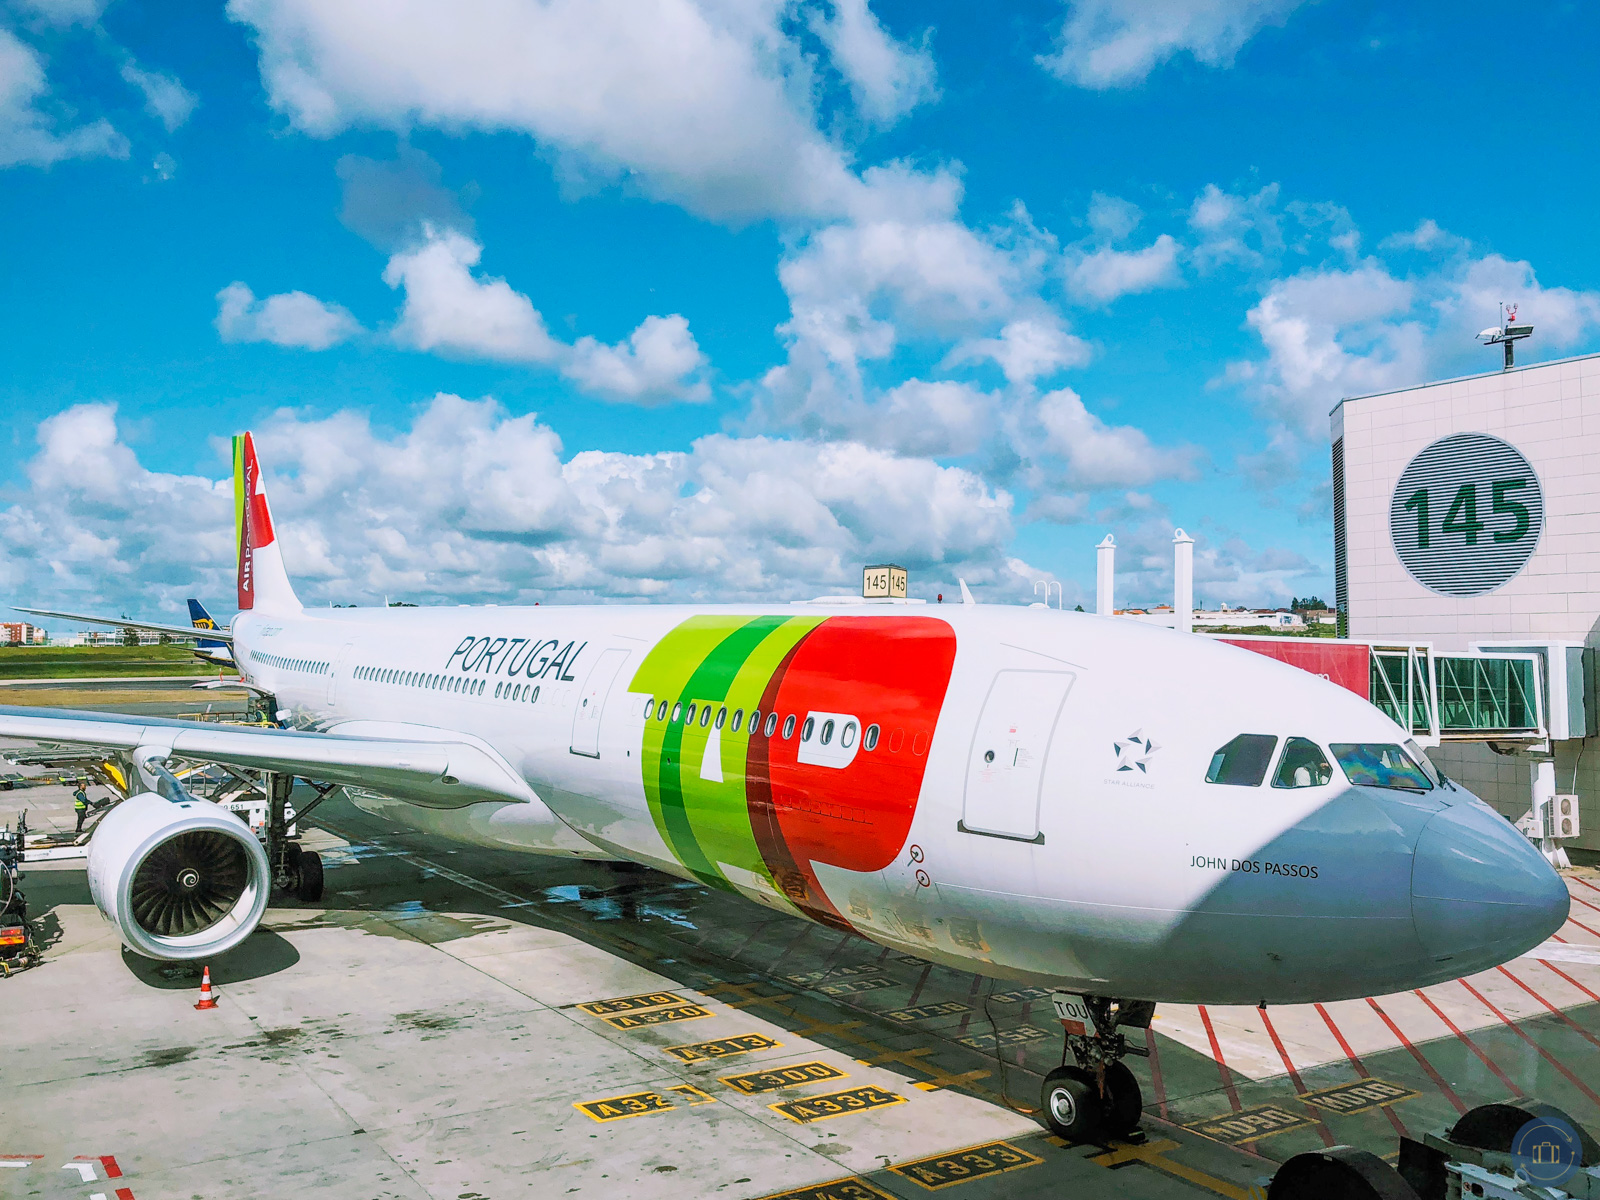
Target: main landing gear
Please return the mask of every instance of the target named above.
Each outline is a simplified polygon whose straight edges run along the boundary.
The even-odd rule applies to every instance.
[[[1148,1029],[1154,1014],[1155,1002],[1116,999],[1057,992],[1051,999],[1065,1032],[1062,1066],[1050,1072],[1043,1081],[1041,1108],[1047,1126],[1058,1136],[1073,1142],[1098,1142],[1108,1138],[1127,1138],[1137,1130],[1142,1115],[1143,1101],[1139,1082],[1122,1060],[1128,1054],[1147,1056],[1146,1048],[1129,1044],[1121,1028]],[[1065,1062],[1070,1051],[1076,1065]]]
[[[295,777],[282,773],[269,773],[266,778],[268,802],[265,837],[269,858],[273,868],[274,886],[304,903],[315,903],[321,900],[324,892],[324,873],[322,859],[315,851],[305,850],[297,843],[288,839],[288,806]],[[326,790],[296,816],[298,821],[327,795]]]

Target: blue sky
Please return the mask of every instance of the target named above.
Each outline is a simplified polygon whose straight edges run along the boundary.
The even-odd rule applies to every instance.
[[[1592,132],[1600,123],[1585,57],[1597,23],[1581,6],[1395,6],[1286,0],[1088,0],[1005,6],[765,0],[511,0],[470,9],[393,0],[348,7],[298,0],[183,6],[96,0],[0,0],[0,214],[7,232],[0,286],[0,591],[22,602],[105,604],[155,613],[198,593],[225,609],[231,592],[224,442],[247,426],[260,435],[291,571],[309,602],[791,598],[854,585],[863,561],[904,561],[918,593],[952,592],[962,576],[987,600],[1029,599],[1036,578],[1060,578],[1070,603],[1092,594],[1093,545],[1109,530],[1123,546],[1121,599],[1164,600],[1173,526],[1196,534],[1199,599],[1262,604],[1331,589],[1326,412],[1339,397],[1494,367],[1472,338],[1511,300],[1538,328],[1525,360],[1592,352],[1600,342]]]

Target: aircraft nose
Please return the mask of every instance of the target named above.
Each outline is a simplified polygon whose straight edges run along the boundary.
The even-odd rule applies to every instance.
[[[1413,864],[1412,903],[1414,922],[1420,939],[1436,961],[1449,961],[1466,974],[1504,962],[1541,943],[1561,928],[1568,916],[1570,898],[1563,880],[1531,842],[1509,822],[1480,801],[1453,805],[1429,819],[1418,840]]]

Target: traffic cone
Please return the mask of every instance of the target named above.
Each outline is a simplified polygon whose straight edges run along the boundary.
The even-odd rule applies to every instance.
[[[204,970],[199,1000],[194,1007],[198,1010],[205,1010],[217,1008],[217,1003],[214,997],[209,972],[209,965]]]

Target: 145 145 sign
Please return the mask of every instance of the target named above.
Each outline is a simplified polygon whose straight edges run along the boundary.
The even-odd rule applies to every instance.
[[[1480,595],[1502,586],[1521,570],[1537,545],[1543,522],[1543,500],[1539,481],[1527,460],[1512,445],[1484,433],[1461,433],[1442,438],[1415,455],[1399,478],[1390,505],[1391,537],[1398,557],[1417,581],[1437,594],[1460,597]]]

